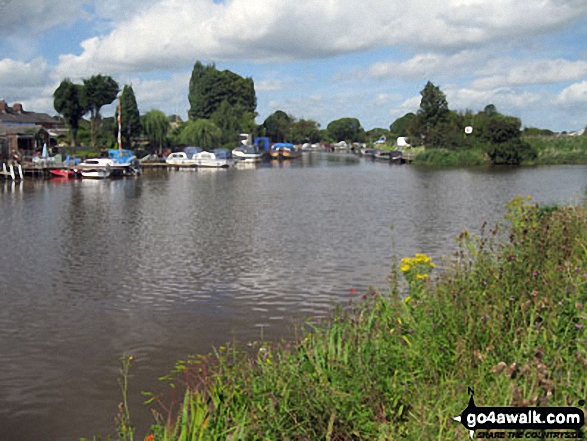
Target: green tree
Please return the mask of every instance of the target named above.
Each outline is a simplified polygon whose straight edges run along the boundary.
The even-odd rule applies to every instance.
[[[234,106],[238,105],[242,107],[244,112],[255,112],[257,102],[252,78],[244,78],[228,70],[218,71],[214,64],[204,66],[201,62],[197,61],[194,66],[190,80],[188,97],[190,104],[190,108],[188,112],[190,119],[210,119],[212,115],[220,106],[225,101]]]
[[[429,81],[428,81],[424,88],[420,93],[422,97],[418,114],[420,127],[424,136],[424,141],[426,145],[430,145],[430,130],[432,129],[438,124],[445,121],[449,113],[448,104],[445,94],[439,88]]]
[[[125,85],[120,97],[121,117],[121,133],[123,145],[128,147],[132,146],[132,139],[140,135],[141,129],[141,124],[139,111],[132,86]],[[115,114],[116,121],[118,121],[118,109],[117,107]]]
[[[291,129],[294,119],[281,110],[278,110],[267,117],[262,125],[266,136],[270,138],[274,142],[283,142],[291,137]]]
[[[367,142],[374,142],[384,136],[387,140],[388,144],[389,143],[395,142],[395,139],[392,139],[393,137],[389,130],[382,128],[373,128],[365,133],[366,138]]]
[[[223,146],[227,147],[236,145],[239,133],[244,130],[241,126],[242,121],[241,120],[245,111],[243,107],[239,105],[230,105],[226,99],[220,105],[211,115],[210,120],[221,130],[222,134],[221,142]]]
[[[317,143],[320,139],[319,130],[320,132],[320,125],[316,121],[310,120],[300,119],[302,120],[292,122],[290,131],[291,133],[291,142],[296,144],[307,143]]]
[[[80,121],[86,112],[86,108],[84,100],[83,88],[79,85],[75,85],[69,79],[64,79],[54,93],[54,107],[57,112],[63,116],[70,130],[70,145],[74,147],[77,143],[77,134]]]
[[[163,149],[163,145],[166,141],[168,132],[170,127],[170,122],[168,117],[160,110],[151,110],[144,115],[142,125],[146,135],[152,145],[158,145],[158,153],[161,154]]]
[[[415,113],[410,112],[395,120],[390,126],[389,130],[393,136],[398,137],[402,136],[403,137],[410,136],[409,131],[410,123],[417,117]]]
[[[359,142],[364,142],[365,138],[365,132],[357,118],[342,118],[331,122],[327,126],[327,130],[331,138],[336,142],[342,141]]]
[[[518,118],[500,115],[491,117],[487,123],[487,127],[483,135],[488,142],[487,153],[493,164],[520,164],[522,161],[536,159],[537,153],[535,149],[521,139],[521,122]]]
[[[198,146],[206,150],[211,150],[217,147],[221,141],[222,137],[222,132],[214,123],[209,120],[203,119],[197,119],[186,123],[181,132],[179,138],[182,144]]]
[[[118,83],[109,76],[99,74],[83,80],[85,101],[87,105],[87,109],[91,115],[92,143],[92,147],[96,148],[98,131],[100,127],[100,119],[101,121],[100,109],[105,105],[111,104],[116,98],[119,91]]]

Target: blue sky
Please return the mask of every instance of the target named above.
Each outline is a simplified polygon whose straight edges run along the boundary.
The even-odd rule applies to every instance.
[[[446,93],[450,109],[478,111],[493,103],[500,112],[520,117],[524,125],[560,131],[580,130],[587,125],[587,0],[367,0],[0,0],[0,96],[10,103],[21,102],[26,109],[54,114],[51,95],[65,76],[76,82],[98,73],[111,75],[121,85],[132,84],[142,114],[154,108],[186,117],[188,107],[187,94],[189,78],[195,61],[215,62],[217,66],[254,79],[258,101],[258,124],[277,109],[299,118],[314,119],[324,127],[331,121],[343,117],[358,117],[364,128],[387,127],[398,117],[418,109],[421,90],[429,79]],[[105,116],[113,114],[112,105],[102,109]]]

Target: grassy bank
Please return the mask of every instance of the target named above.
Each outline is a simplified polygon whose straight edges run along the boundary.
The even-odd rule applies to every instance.
[[[168,397],[161,399],[170,412],[162,410],[150,431],[134,439],[161,440],[378,440],[398,439],[423,440],[466,439],[468,433],[451,418],[461,413],[468,403],[467,386],[473,387],[478,406],[574,406],[587,396],[587,309],[587,207],[540,207],[520,197],[510,202],[504,224],[484,231],[479,237],[464,232],[458,237],[459,249],[445,264],[449,268],[440,274],[427,256],[420,254],[394,263],[390,277],[390,293],[370,291],[359,296],[349,307],[337,309],[327,321],[300,336],[298,342],[261,345],[252,353],[233,347],[220,347],[214,356],[192,358],[178,364],[174,373],[167,378],[174,383],[173,392],[181,391],[179,403]],[[124,411],[119,416],[120,439],[133,439],[133,430]]]
[[[538,136],[532,137],[528,136],[523,139],[537,150],[538,156],[535,160],[527,164],[534,164],[538,165],[547,164],[587,164],[587,136]]]
[[[459,166],[464,166],[481,165],[487,163],[486,154],[480,150],[458,150],[436,149],[429,149],[418,153],[414,159],[413,163],[419,165]]]

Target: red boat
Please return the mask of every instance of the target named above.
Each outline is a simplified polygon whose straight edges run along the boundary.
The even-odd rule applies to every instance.
[[[63,178],[68,178],[72,179],[81,177],[80,173],[74,170],[70,169],[53,169],[49,171],[53,176]]]

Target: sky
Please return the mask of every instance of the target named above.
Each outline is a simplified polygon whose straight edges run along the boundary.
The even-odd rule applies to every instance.
[[[587,126],[587,0],[0,0],[0,99],[22,103],[26,110],[55,114],[52,94],[65,77],[77,83],[95,74],[111,75],[122,86],[132,84],[141,114],[155,108],[187,118],[189,80],[194,62],[215,63],[217,68],[253,78],[257,96],[257,124],[279,109],[299,119],[313,119],[325,128],[330,121],[345,117],[358,118],[364,129],[385,128],[407,112],[417,112],[425,83],[430,80],[446,94],[450,110],[480,110],[493,103],[501,113],[519,117],[525,127],[536,127],[558,131],[576,131]],[[103,108],[102,116],[111,116],[115,110],[112,104]]]

